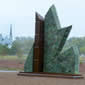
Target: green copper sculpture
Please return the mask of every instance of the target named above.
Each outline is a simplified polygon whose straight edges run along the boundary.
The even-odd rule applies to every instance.
[[[38,38],[36,38],[37,40],[36,39],[32,48],[28,56],[24,66],[24,72],[33,72],[34,64],[33,62],[36,60],[37,62],[35,67],[38,68],[37,66],[40,64],[41,64],[42,67],[40,67],[44,69],[43,70],[42,72],[57,73],[67,73],[74,74],[79,73],[79,51],[77,47],[78,46],[74,46],[68,49],[62,53],[62,50],[68,36],[71,30],[72,26],[70,26],[62,28],[59,21],[58,16],[56,12],[55,6],[53,4],[48,11],[44,19],[43,19],[39,16],[37,16],[40,21],[37,21],[38,23],[36,27],[39,27],[38,28],[38,29],[36,28],[38,34],[39,31],[40,33],[39,29],[44,29],[43,34],[44,35],[40,35],[40,36],[36,34],[34,35],[37,35]],[[34,53],[35,50],[32,49],[34,49],[34,45],[37,49],[37,46],[35,46],[35,43],[38,42],[41,37],[44,38],[41,40],[45,41],[42,43],[44,43],[43,45],[44,51],[42,52],[43,54],[43,65],[40,63],[38,57],[39,57],[39,55],[38,54],[40,53],[35,53],[37,54],[38,55],[37,59],[34,60],[35,55],[34,57],[34,55],[35,51]],[[44,23],[44,24],[43,26],[42,19]],[[41,52],[42,51],[41,49],[43,48],[40,48]],[[37,52],[39,51],[36,51]]]
[[[24,72],[33,72],[33,46],[30,51],[28,56],[24,65]]]

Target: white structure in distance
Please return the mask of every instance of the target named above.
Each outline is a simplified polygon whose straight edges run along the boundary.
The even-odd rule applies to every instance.
[[[12,24],[10,24],[10,31],[9,36],[3,37],[1,33],[0,36],[0,44],[5,45],[7,45],[10,49],[12,46],[13,39],[12,32]]]

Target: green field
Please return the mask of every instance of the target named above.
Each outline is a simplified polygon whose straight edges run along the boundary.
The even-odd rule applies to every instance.
[[[10,55],[2,56],[0,54],[0,60],[12,60],[21,59],[25,60],[26,58],[26,56],[21,57],[21,58],[17,56],[8,56]]]

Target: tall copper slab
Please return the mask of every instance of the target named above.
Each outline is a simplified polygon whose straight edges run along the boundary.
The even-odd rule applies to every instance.
[[[36,14],[36,20],[35,27],[36,25],[35,32],[35,38],[34,49],[33,62],[33,72],[43,72],[43,61],[44,47],[44,20],[42,16],[40,16],[37,12]]]

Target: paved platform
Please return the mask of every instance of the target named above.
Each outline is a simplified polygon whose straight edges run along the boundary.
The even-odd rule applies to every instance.
[[[17,76],[17,72],[0,72],[0,85],[85,85],[85,78],[83,79],[68,79],[58,78],[54,78],[40,77],[31,77],[21,76]],[[85,77],[85,73],[83,73],[84,78]]]

